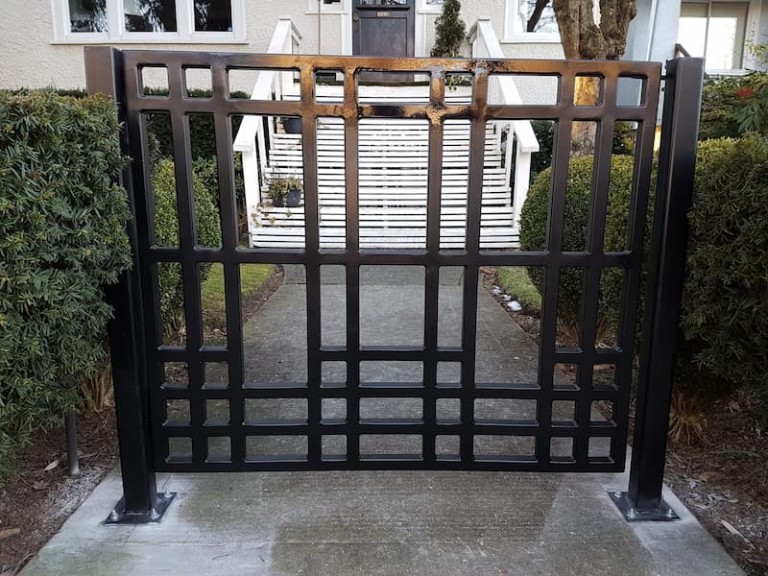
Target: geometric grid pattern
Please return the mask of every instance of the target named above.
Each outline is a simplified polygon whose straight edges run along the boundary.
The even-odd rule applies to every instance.
[[[124,51],[126,121],[131,155],[142,294],[145,301],[146,348],[154,457],[156,470],[207,471],[320,469],[458,469],[564,471],[617,471],[624,467],[635,329],[660,80],[660,65],[628,62],[502,61],[185,53],[160,51]],[[306,249],[254,249],[238,247],[230,115],[238,114],[302,117]],[[429,160],[425,249],[392,250],[359,249],[357,158],[360,118],[417,118],[429,122]],[[480,249],[485,128],[489,120],[556,119],[547,249],[540,252]],[[307,382],[279,386],[245,381],[239,267],[250,262],[303,265],[306,274]],[[536,384],[475,382],[477,282],[482,266],[539,266],[544,270],[538,380]],[[360,346],[360,267],[377,265],[410,265],[424,268],[424,340],[421,346]],[[316,130],[318,117],[343,119],[346,175],[345,248],[320,248]],[[174,140],[179,228],[179,247],[158,247],[153,239],[152,193],[145,167],[150,164],[146,135],[146,113],[169,113]],[[217,144],[222,246],[208,249],[197,245],[194,200],[191,193],[190,113],[213,114]],[[440,247],[441,168],[445,120],[467,120],[471,123],[465,248],[446,250]],[[590,213],[584,251],[564,253],[562,246],[571,128],[578,121],[596,122],[597,130]],[[614,126],[619,119],[636,123],[634,179],[625,249],[611,253],[603,249]],[[429,76],[429,104],[380,105],[359,103],[357,75],[364,69],[423,74]],[[292,70],[300,76],[299,101],[257,101],[230,98],[229,75],[233,70]],[[162,263],[177,263],[184,280],[185,346],[162,345],[156,274]],[[346,279],[346,345],[321,346],[320,269],[325,265],[343,266]],[[224,346],[203,345],[199,264],[221,263],[225,282],[227,342]],[[546,105],[497,105],[489,103],[489,82],[494,74],[545,76],[557,78],[557,101]],[[579,345],[570,350],[556,347],[558,287],[561,270],[575,266],[584,270]],[[441,267],[460,267],[464,275],[461,346],[438,346],[438,286]],[[594,346],[601,273],[608,268],[621,269],[625,277],[617,345],[606,350]],[[361,383],[361,362],[412,362],[421,364],[422,380],[408,384]],[[419,417],[373,421],[361,416],[361,403],[371,398],[415,399],[422,408]],[[533,402],[533,414],[523,419],[481,419],[474,414],[479,401]],[[302,407],[299,418],[279,422],[249,418],[248,404],[293,399]],[[315,73],[331,70],[344,76],[343,102],[318,103],[315,96]],[[419,446],[412,454],[367,454],[367,439],[391,436],[415,438]],[[472,104],[446,104],[446,73],[471,75]],[[299,440],[304,450],[288,455],[252,456],[248,445],[277,438]],[[574,105],[574,88],[578,75],[598,78],[601,97],[596,106]],[[191,98],[186,93],[185,75],[191,70],[211,72],[212,98]],[[144,95],[141,76],[148,68],[163,68],[168,78],[168,96]],[[642,95],[636,105],[618,105],[618,84],[624,78],[636,81]],[[459,387],[440,387],[437,376],[439,363],[460,364]],[[343,385],[324,384],[321,375],[326,362],[344,362],[346,369]],[[185,364],[189,378],[183,387],[164,383],[165,364]],[[226,363],[226,387],[205,385],[205,365]],[[478,440],[488,437],[508,439],[509,451],[485,455],[478,453]],[[589,415],[595,400],[611,401],[614,407],[611,421],[594,422]],[[615,386],[593,387],[594,366],[613,365]],[[575,386],[558,386],[555,375],[558,363],[577,366]],[[189,403],[189,418],[183,422],[169,422],[167,408],[175,401]],[[340,418],[323,418],[323,404],[335,399],[346,400],[346,413]],[[446,422],[438,419],[438,402],[448,400],[458,407],[458,419]],[[591,456],[590,443],[596,438],[607,439],[611,447],[605,455]],[[573,417],[563,420],[552,414],[555,403],[573,403]],[[328,437],[344,438],[343,448],[330,455],[323,448]],[[227,407],[226,417],[213,420],[207,412],[216,403]],[[445,452],[439,448],[443,438],[456,439],[455,449]],[[571,448],[555,455],[554,446],[565,438]],[[226,442],[226,453],[212,454],[217,442]],[[178,455],[169,446],[186,446]]]

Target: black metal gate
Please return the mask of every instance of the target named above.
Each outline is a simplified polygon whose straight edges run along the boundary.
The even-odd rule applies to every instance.
[[[122,106],[128,150],[134,161],[125,182],[133,201],[134,219],[130,229],[136,265],[111,295],[117,307],[111,337],[125,495],[113,518],[124,522],[156,519],[168,500],[154,488],[154,471],[316,470],[335,469],[427,469],[564,471],[623,471],[625,461],[636,320],[643,263],[643,240],[649,195],[661,73],[660,64],[623,62],[430,60],[188,53],[87,48],[88,91],[112,94]],[[660,498],[671,378],[672,352],[683,274],[686,208],[690,202],[701,78],[701,60],[668,61],[651,264],[638,393],[632,477],[629,495],[621,497],[628,517],[669,517]],[[238,246],[231,118],[235,114],[302,117],[305,249],[257,249]],[[556,121],[547,249],[537,252],[480,249],[485,132],[488,121],[549,118]],[[402,118],[428,121],[429,159],[426,212],[426,242],[423,249],[361,250],[357,169],[360,119]],[[290,386],[245,381],[239,266],[250,263],[299,264],[306,270],[307,380]],[[479,274],[484,266],[535,266],[544,271],[537,382],[478,382],[475,377]],[[417,266],[424,269],[424,343],[419,346],[362,346],[360,340],[360,268],[373,265]],[[346,177],[344,249],[322,249],[319,224],[316,121],[320,117],[341,118],[344,124]],[[149,183],[146,113],[167,112],[172,126],[180,235],[178,247],[158,247],[153,234],[153,201]],[[220,248],[198,246],[194,200],[191,190],[190,114],[212,114],[215,126],[222,239]],[[440,217],[443,140],[446,120],[468,120],[470,131],[465,241],[462,249],[441,249]],[[572,125],[581,121],[596,122],[597,134],[590,214],[584,250],[562,250]],[[636,124],[634,180],[625,248],[610,252],[603,249],[614,124],[622,119]],[[364,70],[425,74],[430,76],[429,103],[363,104],[358,100],[357,76]],[[228,82],[234,70],[293,71],[300,76],[301,93],[298,102],[231,99]],[[159,327],[158,266],[170,263],[180,267],[184,288],[186,342],[183,346],[163,344]],[[346,287],[346,346],[322,346],[320,338],[321,314],[320,269],[328,265],[343,267]],[[201,327],[200,264],[215,263],[222,267],[226,294],[226,344],[206,346]],[[489,103],[489,80],[503,73],[557,79],[557,100],[545,105],[514,106]],[[584,271],[580,345],[568,348],[555,345],[560,271],[576,267]],[[464,276],[460,346],[438,346],[438,296],[441,267],[461,268]],[[594,344],[601,274],[610,268],[624,274],[620,332],[615,346],[603,350]],[[420,419],[370,421],[360,416],[360,401],[369,398],[418,399],[423,407]],[[249,421],[243,405],[249,399],[299,399],[306,405],[306,417],[297,421]],[[361,362],[419,362],[423,377],[413,383],[361,382]],[[364,435],[407,435],[421,439],[417,454],[369,455],[359,448]],[[531,400],[535,407],[531,418],[479,419],[474,413],[477,400]],[[275,436],[305,438],[305,453],[249,456],[247,443]],[[333,71],[344,76],[343,102],[319,103],[315,95],[317,71]],[[530,450],[478,455],[476,439],[487,436],[530,440]],[[446,73],[465,74],[472,79],[471,103],[446,103]],[[592,107],[574,104],[574,87],[580,76],[600,82],[600,101]],[[186,76],[195,69],[211,73],[212,98],[193,98],[187,91]],[[167,74],[168,96],[144,93],[142,77],[151,68]],[[182,362],[188,369],[188,383],[180,388],[165,385],[163,365]],[[224,362],[227,368],[225,387],[206,387],[204,365]],[[167,421],[168,400],[188,401],[192,416],[182,424]],[[326,385],[321,375],[325,362],[344,362],[346,372],[341,385]],[[441,362],[461,366],[458,386],[441,387],[437,375]],[[641,95],[633,106],[619,106],[616,91],[623,81],[633,82]],[[435,404],[444,398],[456,401],[461,415],[456,421],[440,421]],[[323,400],[345,399],[346,417],[330,420],[323,417]],[[613,365],[616,380],[609,386],[592,386],[595,366]],[[226,402],[228,418],[212,423],[206,417],[207,402]],[[578,368],[573,386],[558,386],[556,374],[560,364]],[[613,416],[597,422],[589,415],[596,400],[611,402]],[[324,437],[333,435],[345,438],[345,449],[330,456],[323,451]],[[457,450],[447,454],[435,448],[439,437],[457,438]],[[175,457],[168,444],[179,437],[188,441],[188,453]],[[215,439],[224,439],[229,447],[224,457],[208,453]],[[589,446],[594,438],[607,439],[609,450],[594,456]],[[569,403],[574,414],[565,420],[553,415],[557,403]],[[553,446],[565,438],[570,449],[555,454]]]

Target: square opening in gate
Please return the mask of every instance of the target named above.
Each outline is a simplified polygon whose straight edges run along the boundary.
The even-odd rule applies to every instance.
[[[320,267],[321,293],[321,346],[346,346],[347,338],[347,292],[346,267],[338,265],[326,265]]]
[[[308,403],[306,398],[252,398],[245,400],[245,412],[246,424],[264,424],[274,422],[302,424],[306,424],[308,417]]]
[[[573,454],[573,447],[574,445],[573,438],[569,437],[552,437],[550,443],[550,456],[553,461],[560,463],[571,463],[575,461]]]
[[[398,387],[419,388],[424,387],[423,376],[423,363],[415,361],[361,361],[360,366],[360,376],[361,386],[370,388],[391,385]]]
[[[360,419],[369,421],[386,420],[391,420],[412,421],[421,422],[423,418],[423,400],[420,398],[360,398],[359,403]]]
[[[188,400],[175,399],[171,400],[166,400],[166,418],[164,426],[186,426],[190,425],[190,408]]]
[[[484,457],[501,457],[515,460],[530,461],[535,458],[535,453],[536,441],[535,437],[504,435],[475,435],[473,440],[474,456],[481,459]]]
[[[423,346],[424,335],[425,268],[419,266],[379,266],[365,265],[360,267],[360,340],[362,346]]]
[[[278,461],[304,461],[307,459],[308,449],[307,437],[299,435],[277,435],[273,436],[246,436],[246,456],[247,460],[258,461],[273,460]]]
[[[346,422],[347,416],[347,400],[343,398],[323,398],[321,404],[321,416],[323,424],[337,424]]]
[[[438,362],[437,371],[437,388],[452,389],[461,387],[461,362]]]
[[[207,390],[220,390],[227,389],[229,386],[228,363],[224,362],[207,362],[203,364],[203,388]]]
[[[188,369],[188,365],[184,362],[166,362],[162,364],[163,375],[162,373],[163,381],[162,387],[165,389],[187,389],[189,384]]]
[[[488,421],[492,421],[504,424],[516,424],[537,425],[537,401],[528,399],[490,398],[478,398],[474,400],[474,417],[476,422]]]
[[[337,461],[346,459],[347,447],[347,437],[343,435],[323,435],[321,447],[322,451],[322,459],[325,460]]]
[[[435,451],[438,460],[448,459],[453,460],[458,458],[460,454],[460,437],[453,435],[437,435],[435,442]]]
[[[405,434],[401,435],[395,434],[380,434],[376,435],[360,435],[360,449],[361,459],[365,461],[366,457],[386,456],[400,456],[404,457],[415,456],[421,456],[422,452],[422,436],[415,434]]]
[[[169,93],[169,87],[168,70],[166,66],[142,66],[139,68],[140,78],[140,92],[141,96],[161,96],[168,97]]]
[[[461,421],[461,402],[459,398],[438,398],[436,401],[436,417],[438,425],[446,425],[459,424]]]
[[[207,454],[206,463],[226,463],[231,462],[231,441],[229,437],[209,437],[207,441]]]
[[[192,440],[188,437],[170,437],[168,440],[168,452],[167,463],[186,463],[192,461]]]
[[[186,92],[186,97],[197,98],[211,98],[213,88],[211,70],[209,67],[184,67],[184,76]]]
[[[243,298],[242,322],[243,366],[246,388],[303,388],[307,386],[308,368],[307,364],[308,326],[306,277],[304,265],[284,264],[277,269],[269,267],[270,272],[264,279],[260,288],[253,291],[253,298]],[[320,327],[319,306],[316,302],[311,310],[312,330],[319,334]],[[253,271],[244,264],[241,268],[241,283]],[[243,282],[241,290],[247,288]]]
[[[218,399],[210,399],[205,401],[205,426],[228,426],[230,423],[230,405],[228,400]]]

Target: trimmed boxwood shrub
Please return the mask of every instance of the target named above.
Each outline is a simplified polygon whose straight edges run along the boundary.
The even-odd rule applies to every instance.
[[[716,375],[737,386],[746,384],[768,394],[768,140],[754,135],[741,139],[710,140],[699,144],[695,186],[695,201],[689,216],[690,234],[682,325],[686,337],[698,363]]]
[[[130,250],[124,230],[129,214],[124,190],[113,182],[126,164],[119,147],[119,126],[113,105],[104,98],[66,98],[47,91],[22,93],[0,93],[0,291],[0,483],[12,469],[12,457],[36,429],[50,425],[59,415],[77,406],[79,385],[97,370],[104,357],[104,329],[112,310],[103,300],[102,285],[116,281],[120,272],[130,265]]]
[[[579,251],[584,250],[588,240],[586,236],[591,194],[594,159],[590,156],[571,159],[569,164],[562,250],[567,251]],[[634,161],[633,156],[613,156],[609,192],[609,197],[604,246],[605,251],[622,251],[625,246]],[[547,227],[550,199],[551,168],[546,168],[534,179],[521,212],[520,227],[520,242],[522,250],[531,251],[544,250],[546,243]],[[558,310],[561,320],[572,324],[576,322],[581,306],[583,274],[579,269],[561,269],[558,294]],[[606,315],[608,320],[616,321],[622,293],[623,274],[616,269],[604,272],[601,283],[600,308]],[[534,285],[542,292],[544,272],[540,267],[530,267],[528,272]]]
[[[167,158],[159,160],[153,170],[152,179],[154,201],[155,243],[161,246],[177,246],[179,242],[179,228],[177,210],[175,167],[173,161]],[[208,247],[221,246],[221,231],[218,207],[218,189],[213,187],[210,163],[202,161],[193,163],[192,185],[194,193],[198,245]],[[164,329],[168,335],[180,329],[183,313],[183,285],[180,265],[176,263],[169,263],[158,267],[158,281],[160,296],[160,306]],[[200,279],[204,282],[210,269],[210,263],[200,266]]]

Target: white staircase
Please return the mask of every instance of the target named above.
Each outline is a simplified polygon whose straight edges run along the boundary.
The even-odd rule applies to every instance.
[[[426,220],[429,142],[427,122],[404,119],[369,119],[360,121],[358,162],[359,212],[359,239],[361,248],[426,248]],[[345,247],[346,207],[344,128],[342,120],[329,118],[318,122],[317,141],[320,242],[323,248]],[[440,248],[465,248],[468,189],[469,121],[450,121],[445,124],[443,152],[440,225]],[[489,123],[485,136],[481,233],[481,249],[511,248],[517,245],[517,229],[513,224],[514,216],[501,143],[500,127]],[[304,206],[296,208],[273,207],[268,199],[262,201],[256,214],[257,224],[252,230],[252,245],[260,247],[304,247]],[[265,170],[266,182],[272,177],[293,176],[301,179],[303,174],[302,140],[300,135],[276,132],[273,136]],[[262,190],[261,199],[267,199],[266,186]]]

